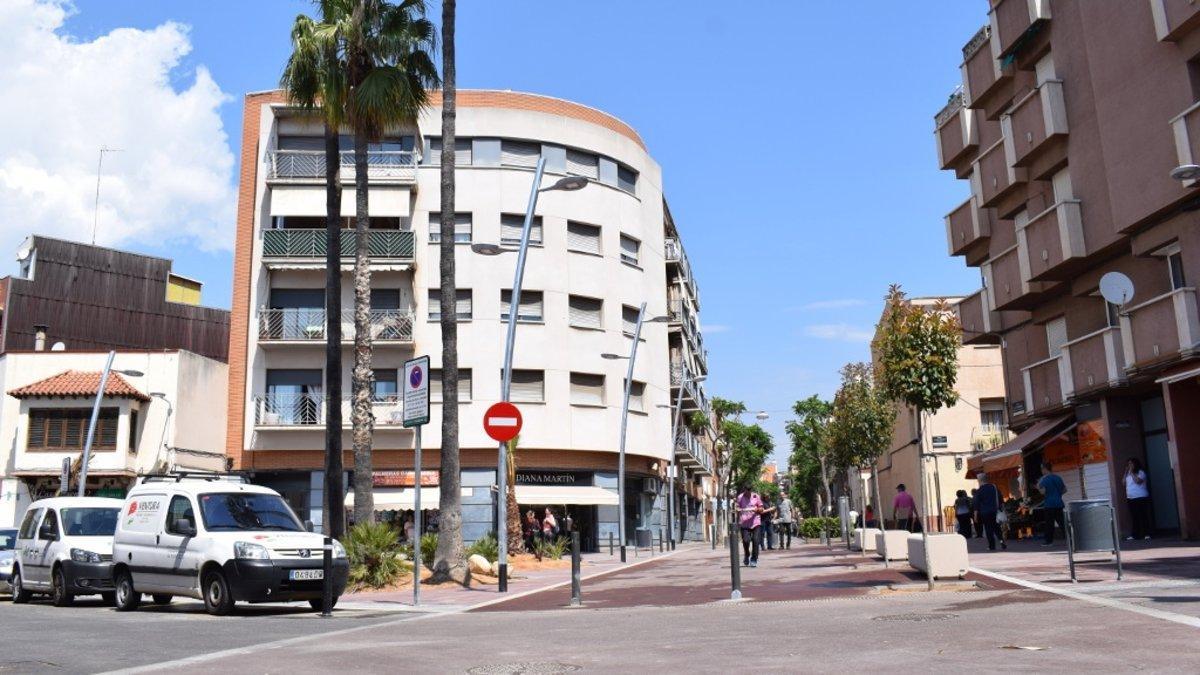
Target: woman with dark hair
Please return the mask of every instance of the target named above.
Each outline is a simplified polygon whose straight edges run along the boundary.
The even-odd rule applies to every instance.
[[[1142,539],[1149,540],[1152,527],[1151,520],[1151,505],[1146,476],[1141,463],[1137,458],[1131,458],[1127,461],[1124,479],[1124,484],[1127,503],[1132,519],[1132,534],[1125,540]]]
[[[956,499],[954,503],[955,513],[958,526],[958,533],[967,539],[971,539],[972,529],[973,503],[966,491],[961,489],[956,491]]]

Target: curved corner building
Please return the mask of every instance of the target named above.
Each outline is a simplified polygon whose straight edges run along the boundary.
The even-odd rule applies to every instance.
[[[542,193],[534,222],[516,333],[512,398],[525,417],[517,458],[517,497],[522,509],[553,507],[561,521],[569,514],[590,550],[617,532],[617,466],[626,360],[602,360],[601,353],[629,354],[638,305],[647,303],[647,317],[668,316],[669,322],[645,324],[634,372],[627,439],[626,530],[631,544],[637,530],[665,531],[667,477],[673,448],[677,462],[676,536],[704,538],[715,484],[712,438],[692,413],[709,409],[699,378],[708,369],[697,318],[699,306],[695,281],[662,193],[662,174],[635,130],[608,114],[566,100],[514,92],[466,90],[458,92],[456,249],[464,538],[470,541],[495,528],[496,445],[482,430],[483,411],[499,399],[509,296],[516,255],[482,256],[471,251],[471,242],[517,243],[538,157],[546,158],[545,186],[568,174],[590,179],[583,191]],[[300,515],[320,524],[323,512],[325,166],[321,125],[274,91],[247,95],[245,102],[230,356],[229,457],[233,465],[283,493]],[[400,426],[397,374],[406,358],[428,354],[433,361],[432,418],[424,430],[423,509],[437,509],[440,433],[439,220],[440,101],[436,98],[416,128],[398,129],[370,148],[370,233],[375,426],[373,459],[378,517],[402,520],[413,504],[413,432]],[[345,137],[341,173],[347,230],[343,237],[343,392],[349,395],[352,351],[353,166],[350,138]],[[348,404],[343,404],[345,467],[352,467]],[[672,443],[672,408],[679,399],[685,414],[677,437]],[[436,511],[425,515],[436,526]]]

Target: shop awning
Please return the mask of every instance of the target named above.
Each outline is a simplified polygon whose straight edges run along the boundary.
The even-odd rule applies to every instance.
[[[380,488],[373,490],[374,505],[375,511],[388,510],[410,510],[414,508],[415,498],[415,490],[410,487],[405,488]],[[440,496],[440,489],[436,487],[421,488],[421,505],[423,510],[439,508]],[[353,507],[354,501],[354,494],[351,490],[346,496],[344,501],[345,507]]]
[[[1050,436],[1060,433],[1074,422],[1074,413],[1040,421],[1019,434],[1012,440],[988,452],[968,458],[967,478],[976,478],[979,472],[989,473],[1002,471],[1019,467],[1022,461],[1022,453],[1029,447]]]
[[[515,489],[517,502],[522,505],[618,505],[618,495],[616,491],[594,486],[559,486],[517,485]]]

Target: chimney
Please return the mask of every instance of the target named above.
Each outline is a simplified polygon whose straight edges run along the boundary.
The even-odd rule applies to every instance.
[[[46,347],[46,341],[48,326],[44,325],[34,325],[35,334],[34,351],[45,351]]]

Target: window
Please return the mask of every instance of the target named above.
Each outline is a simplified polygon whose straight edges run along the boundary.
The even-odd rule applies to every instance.
[[[543,295],[541,291],[522,290],[516,318],[518,322],[543,322]],[[501,321],[508,321],[512,298],[512,290],[501,290]]]
[[[631,336],[635,333],[639,312],[638,308],[626,305],[622,305],[622,329],[625,334]]]
[[[623,234],[620,237],[620,256],[622,262],[635,266],[639,265],[640,241]]]
[[[20,526],[18,537],[20,539],[33,539],[38,519],[43,511],[43,509],[30,509],[26,514]]]
[[[1004,406],[1003,401],[985,401],[981,400],[979,404],[980,414],[980,422],[981,430],[987,433],[995,433],[1000,431],[1005,427],[1004,416]]]
[[[469,138],[455,137],[455,166],[472,166],[472,140]],[[441,137],[427,137],[427,149],[422,162],[427,165],[441,166],[442,141]]]
[[[201,512],[207,531],[286,531],[301,532],[305,529],[282,497],[275,494],[247,493],[207,493],[200,496]]]
[[[42,523],[38,531],[38,539],[43,540],[56,540],[59,535],[59,531],[57,514],[53,508],[48,508]]]
[[[181,536],[187,534],[179,530],[180,520],[187,520],[193,528],[197,527],[193,508],[191,502],[187,497],[180,495],[175,495],[172,499],[169,505],[167,520],[167,532]]]
[[[398,371],[395,369],[376,369],[372,371],[373,375],[372,384],[372,397],[375,402],[393,402],[397,401],[399,396],[398,383]]]
[[[471,401],[473,392],[472,371],[470,368],[459,368],[458,372],[459,376],[458,382],[459,402]],[[430,376],[430,401],[439,403],[442,402],[443,387],[442,384],[442,369],[431,369]]]
[[[572,405],[604,406],[604,376],[599,374],[576,373],[572,372],[570,376],[570,401]]]
[[[510,391],[510,401],[515,402],[544,402],[544,372],[539,370],[513,370]]]
[[[602,329],[602,316],[603,300],[581,296],[571,295],[569,299],[569,325],[573,327],[591,329]]]
[[[636,192],[637,173],[631,169],[618,164],[617,173],[617,187],[622,190],[632,194]]]
[[[568,149],[566,152],[566,170],[567,174],[583,176],[595,181],[599,177],[598,160],[598,156],[579,151]]]
[[[472,239],[472,213],[455,213],[455,230],[454,239],[455,243],[470,243]],[[428,216],[428,237],[430,243],[437,243],[441,241],[440,221],[441,217],[441,212],[430,212]]]
[[[1065,317],[1058,317],[1046,323],[1045,326],[1050,357],[1055,357],[1060,355],[1063,347],[1067,341],[1067,330]]]
[[[641,412],[645,411],[644,397],[645,387],[645,383],[634,380],[631,385],[630,390],[629,409],[632,411]]]
[[[1175,251],[1167,256],[1167,260],[1171,283],[1172,290],[1177,290],[1186,287],[1181,251]]]
[[[1119,306],[1113,303],[1105,301],[1106,316],[1107,326],[1112,327],[1119,327],[1119,313],[1120,309]]]
[[[472,320],[473,310],[472,293],[471,289],[456,289],[456,313],[457,321],[462,322]],[[428,321],[441,321],[440,290],[430,289],[428,293]]]
[[[501,214],[501,233],[500,244],[520,245],[524,224],[524,216],[519,214]],[[529,244],[542,246],[543,240],[542,216],[535,216],[531,224]]]
[[[601,227],[573,221],[567,221],[567,250],[598,255],[601,254]]]
[[[511,140],[501,140],[501,165],[532,168],[536,167],[541,154],[541,144],[531,142]]]
[[[1052,186],[1055,204],[1074,199],[1071,177],[1068,168],[1064,168],[1052,175]]]
[[[139,410],[131,410],[130,414],[129,433],[129,440],[128,451],[132,452],[136,451],[138,434],[139,430],[138,424],[139,420]]]
[[[31,409],[28,416],[29,422],[27,450],[83,450],[91,415],[91,409],[80,409],[52,408],[50,409]],[[117,428],[120,411],[116,408],[101,408],[98,418],[93,448],[100,450],[115,450],[117,442]]]

